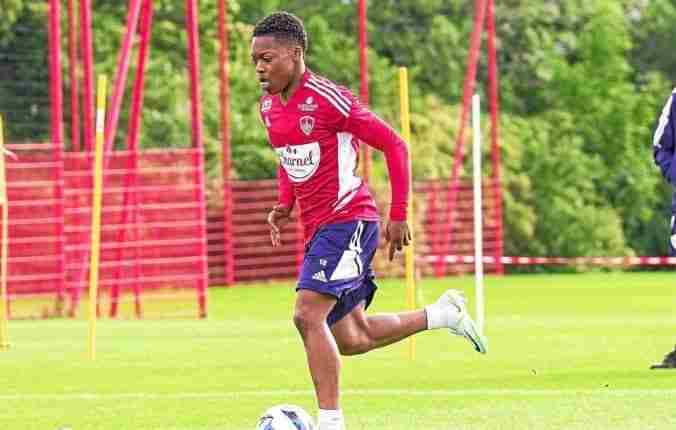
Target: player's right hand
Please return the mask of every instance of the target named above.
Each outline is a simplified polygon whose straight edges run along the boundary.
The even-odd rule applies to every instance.
[[[276,247],[281,245],[281,229],[290,219],[291,208],[279,205],[275,205],[268,215],[267,220],[270,227],[270,234],[272,246]]]
[[[404,247],[409,245],[411,241],[411,233],[406,221],[389,221],[386,227],[385,236],[387,242],[389,242],[389,261],[393,261],[394,256],[396,251],[402,251]]]

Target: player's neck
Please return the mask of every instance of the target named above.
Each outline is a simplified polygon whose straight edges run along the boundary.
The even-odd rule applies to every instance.
[[[296,90],[300,85],[306,70],[305,64],[301,63],[298,68],[293,78],[289,84],[280,94],[280,99],[284,105],[288,102]]]

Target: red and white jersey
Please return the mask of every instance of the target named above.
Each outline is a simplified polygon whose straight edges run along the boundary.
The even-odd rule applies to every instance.
[[[306,70],[299,86],[291,96],[287,103],[283,103],[279,95],[264,95],[260,101],[260,115],[267,129],[270,143],[279,156],[280,164],[278,173],[279,189],[279,204],[289,208],[298,202],[306,240],[310,240],[318,228],[326,224],[356,220],[375,221],[379,219],[376,205],[367,186],[356,174],[358,158],[358,139],[384,152],[387,160],[392,191],[390,220],[405,221],[409,179],[408,154],[405,142],[381,120],[362,106],[349,90]]]

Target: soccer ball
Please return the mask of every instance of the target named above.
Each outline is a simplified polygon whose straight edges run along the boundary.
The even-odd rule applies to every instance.
[[[256,430],[315,430],[314,424],[309,414],[300,407],[292,405],[278,405],[272,407],[265,411],[258,421]]]

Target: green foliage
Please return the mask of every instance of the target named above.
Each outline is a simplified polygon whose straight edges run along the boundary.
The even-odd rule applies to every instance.
[[[48,44],[46,23],[46,4],[30,5],[10,0],[6,5],[7,22],[0,18],[0,113],[5,118],[7,138],[17,142],[26,141],[38,142],[49,139],[49,74],[47,48]]]
[[[604,196],[596,189],[595,183],[599,178],[591,172],[603,173],[602,160],[583,151],[584,141],[576,132],[574,117],[565,112],[552,112],[549,117],[542,120],[507,119],[504,123],[505,165],[505,183],[506,191],[505,208],[508,237],[507,252],[514,255],[555,255],[568,256],[625,255],[630,253],[624,242],[620,217],[606,204]]]
[[[594,181],[594,189],[605,199],[604,210],[614,212],[622,219],[625,234],[632,238],[632,228],[649,220],[658,196],[654,193],[655,185],[660,178],[652,164],[650,149],[650,136],[652,124],[662,98],[656,92],[654,82],[643,87],[652,92],[652,103],[644,103],[651,98],[631,81],[631,66],[625,58],[632,44],[622,6],[613,2],[586,3],[588,12],[580,30],[575,49],[550,58],[548,63],[552,72],[552,81],[557,86],[548,86],[549,109],[564,111],[572,120],[569,129],[582,140],[582,157],[598,158],[600,164],[581,173]],[[554,116],[554,123],[564,128],[569,123]]]
[[[0,0],[0,43],[6,42],[13,37],[13,32],[10,31],[17,21],[24,8],[24,0]]]
[[[244,179],[273,177],[278,161],[274,152],[269,148],[265,129],[260,119],[257,100],[260,94],[258,83],[254,77],[253,69],[250,58],[250,40],[253,28],[251,25],[238,23],[231,34],[230,80],[231,90],[231,118],[232,153],[235,171],[238,177]]]
[[[629,57],[636,70],[642,73],[657,70],[663,73],[673,82],[676,69],[676,58],[671,54],[676,38],[676,27],[674,23],[676,19],[676,3],[672,0],[652,0],[648,2],[642,2],[638,0],[634,0],[635,4],[629,4],[628,8],[631,19],[631,29],[635,40],[635,44]]]

